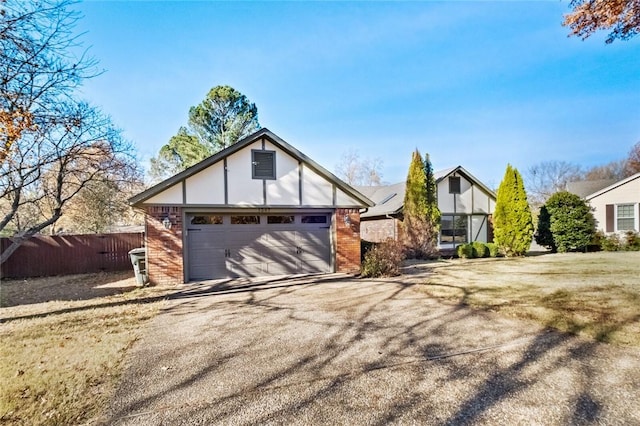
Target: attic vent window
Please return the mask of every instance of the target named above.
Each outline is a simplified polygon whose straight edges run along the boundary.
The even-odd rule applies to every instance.
[[[275,166],[275,151],[257,150],[252,150],[252,179],[269,179],[273,180],[276,179]]]
[[[461,190],[460,177],[449,177],[449,193],[454,194],[460,194]]]

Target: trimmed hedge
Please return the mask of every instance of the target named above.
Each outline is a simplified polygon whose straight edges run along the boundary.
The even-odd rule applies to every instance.
[[[498,246],[493,243],[485,243],[477,241],[468,244],[464,244],[457,246],[456,251],[457,256],[461,258],[475,258],[494,257],[498,257]]]

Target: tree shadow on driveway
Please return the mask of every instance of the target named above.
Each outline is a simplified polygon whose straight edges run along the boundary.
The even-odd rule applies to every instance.
[[[416,290],[420,277],[368,280],[361,280],[343,276],[320,276],[255,282],[231,281],[188,287],[175,294],[131,354],[123,380],[104,421],[110,424],[373,424],[406,423],[454,425],[461,424],[539,424],[638,423],[640,362],[634,352],[598,344],[485,312],[471,310],[462,303],[445,305]]]

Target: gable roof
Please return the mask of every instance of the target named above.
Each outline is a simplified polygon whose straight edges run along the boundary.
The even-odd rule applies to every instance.
[[[361,214],[361,217],[373,217],[398,214],[403,210],[406,182],[401,182],[392,185],[376,186],[358,186],[356,189],[366,195],[377,204],[373,207],[369,208],[367,212]],[[496,198],[496,194],[461,166],[458,166],[434,172],[434,177],[437,184],[455,172],[464,176],[465,178],[481,188],[494,198]]]
[[[359,186],[355,188],[364,194],[372,200],[376,205],[370,208],[369,208],[367,212],[361,214],[361,217],[370,217],[397,214],[401,212],[403,208],[405,191],[405,181],[391,185],[381,186]]]
[[[178,183],[188,178],[261,139],[266,139],[299,161],[303,163],[328,181],[365,206],[371,207],[375,204],[364,195],[340,179],[266,128],[261,128],[260,130],[244,138],[223,150],[216,153],[200,162],[130,198],[129,203],[135,206],[168,189]]]
[[[616,182],[604,188],[585,197],[586,200],[590,200],[626,184],[637,179],[640,179],[640,173],[636,173],[636,174]],[[640,197],[640,193],[638,196]]]
[[[611,185],[617,181],[614,179],[602,179],[598,180],[590,180],[567,182],[567,191],[574,194],[580,196],[578,197],[584,198],[591,194]]]

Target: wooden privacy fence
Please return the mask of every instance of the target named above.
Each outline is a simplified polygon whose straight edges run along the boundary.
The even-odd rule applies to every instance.
[[[132,249],[144,246],[144,233],[120,233],[118,234],[35,236],[24,242],[1,267],[1,278],[20,278],[87,273],[110,271],[133,270],[128,253]],[[10,239],[3,237],[0,241],[0,248],[3,252],[11,243]]]

